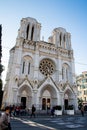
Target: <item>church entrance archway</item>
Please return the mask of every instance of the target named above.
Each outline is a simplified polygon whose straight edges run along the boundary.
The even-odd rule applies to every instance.
[[[48,84],[48,85],[42,87],[41,91],[40,89],[40,94],[39,101],[40,105],[39,103],[41,109],[44,110],[50,110],[53,106],[57,105],[57,101],[58,101],[57,97],[57,93],[56,89],[52,86]]]
[[[23,108],[28,107],[26,108],[31,108],[32,104],[32,92],[30,87],[26,85],[23,85],[23,86],[19,88],[18,99],[18,104],[20,104]]]
[[[73,94],[71,90],[69,89],[67,89],[64,95],[64,108],[66,111],[69,105],[73,105]]]

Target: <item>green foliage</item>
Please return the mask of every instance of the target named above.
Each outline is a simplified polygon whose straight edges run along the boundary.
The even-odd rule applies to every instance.
[[[61,110],[62,108],[62,106],[61,105],[57,105],[56,107],[55,105],[55,110]]]
[[[69,105],[68,108],[68,110],[73,110],[73,108],[74,110],[73,105]]]
[[[0,92],[2,89],[2,80],[0,78]]]
[[[4,69],[4,67],[1,63],[0,66],[0,76],[3,71]]]
[[[83,100],[78,98],[78,107],[80,110],[83,104]]]
[[[1,40],[2,34],[2,26],[0,24],[0,64],[1,62],[2,50]]]

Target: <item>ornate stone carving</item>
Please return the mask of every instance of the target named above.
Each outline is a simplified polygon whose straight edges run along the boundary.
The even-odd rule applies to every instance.
[[[49,59],[43,59],[40,63],[39,68],[41,73],[46,76],[48,75],[52,75],[54,73],[55,67],[54,63]]]

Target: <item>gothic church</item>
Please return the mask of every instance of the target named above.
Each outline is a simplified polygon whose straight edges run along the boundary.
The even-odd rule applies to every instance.
[[[48,38],[48,42],[44,41],[45,40],[40,40],[41,26],[41,25],[36,19],[28,17],[29,18],[24,18],[21,20],[20,27],[18,31],[18,35],[17,37],[15,46],[10,50],[10,54],[8,66],[8,71],[6,77],[6,81],[3,99],[3,103],[7,105],[13,105],[21,104],[27,107],[27,108],[31,108],[32,104],[36,105],[36,109],[43,110],[47,110],[47,108],[51,109],[53,106],[57,105],[61,105],[64,110],[69,105],[73,105],[75,110],[79,109],[78,108],[77,103],[77,91],[75,75],[75,66],[74,61],[73,50],[71,46],[71,34],[61,27],[56,28],[52,31],[52,35]]]

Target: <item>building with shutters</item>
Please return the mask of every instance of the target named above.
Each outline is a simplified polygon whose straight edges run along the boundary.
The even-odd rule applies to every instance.
[[[83,71],[85,72],[81,72],[83,73],[79,75],[76,77],[76,79],[78,90],[78,98],[83,101],[83,104],[86,105],[87,105],[87,71]]]

